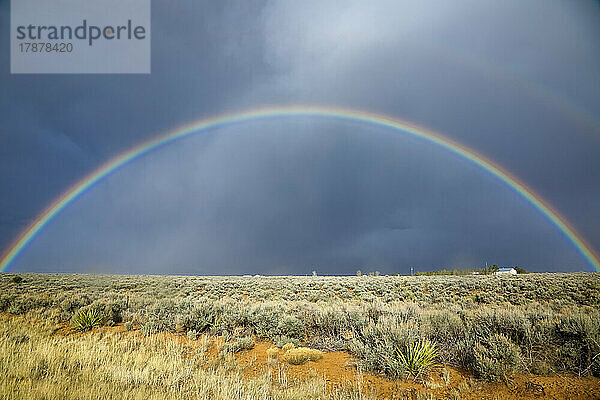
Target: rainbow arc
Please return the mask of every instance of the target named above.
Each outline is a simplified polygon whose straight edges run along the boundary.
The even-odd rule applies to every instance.
[[[477,152],[440,134],[405,121],[364,111],[318,106],[286,106],[255,109],[243,112],[227,114],[187,124],[141,144],[111,159],[75,184],[61,195],[36,218],[18,237],[0,259],[0,271],[5,271],[44,227],[66,207],[89,189],[118,169],[153,151],[191,135],[227,126],[259,120],[296,117],[326,118],[357,122],[372,126],[378,126],[397,132],[408,134],[439,146],[466,159],[506,184],[531,204],[555,226],[593,268],[600,271],[600,262],[590,245],[586,243],[584,239],[564,218],[536,193],[517,178]]]

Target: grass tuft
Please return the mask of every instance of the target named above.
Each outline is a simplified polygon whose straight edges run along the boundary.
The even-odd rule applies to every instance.
[[[267,358],[270,360],[275,360],[277,359],[279,354],[279,350],[277,347],[273,346],[266,350]]]
[[[323,357],[323,353],[321,351],[304,347],[300,347],[298,348],[293,348],[286,351],[283,356],[283,359],[290,364],[295,365],[299,365],[303,364],[308,361],[318,361]]]

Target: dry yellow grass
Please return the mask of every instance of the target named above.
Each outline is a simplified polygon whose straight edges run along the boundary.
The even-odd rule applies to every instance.
[[[251,378],[245,378],[233,358],[207,363],[205,356],[209,341],[201,341],[204,345],[191,345],[185,341],[168,339],[158,336],[147,338],[131,332],[94,332],[64,336],[53,334],[53,324],[42,325],[37,318],[1,316],[0,335],[0,399],[43,400],[94,399],[202,399],[228,400],[279,399],[355,399],[357,395],[340,397],[339,393],[326,393],[324,380],[314,379],[305,382],[283,383],[266,374]]]
[[[273,346],[274,347],[271,347],[266,350],[268,360],[269,359],[270,359],[274,360],[278,358],[279,349],[277,347]]]
[[[324,357],[321,351],[304,347],[300,347],[298,348],[293,348],[286,351],[283,356],[283,359],[287,362],[294,365],[299,365],[304,363],[308,361],[317,361]]]
[[[295,347],[294,343],[288,342],[290,343],[286,343],[282,348],[283,351],[285,352],[291,349],[295,348]]]

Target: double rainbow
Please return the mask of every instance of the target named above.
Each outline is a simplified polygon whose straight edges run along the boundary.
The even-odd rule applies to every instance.
[[[154,139],[149,140],[113,158],[75,184],[58,198],[37,217],[19,236],[0,259],[0,271],[6,271],[15,259],[47,224],[63,209],[93,186],[116,170],[157,149],[193,134],[209,130],[252,121],[278,118],[301,117],[309,117],[335,119],[357,122],[389,129],[393,131],[406,133],[440,146],[470,161],[505,183],[540,211],[575,247],[593,268],[600,271],[600,262],[592,249],[568,222],[545,201],[530,188],[483,156],[463,145],[427,129],[398,119],[358,110],[309,106],[288,106],[280,107],[263,108],[237,113],[227,114],[195,122],[178,128]]]

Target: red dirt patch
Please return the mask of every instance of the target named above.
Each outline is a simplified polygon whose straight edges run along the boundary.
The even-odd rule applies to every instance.
[[[523,399],[527,400],[550,399],[600,399],[600,379],[595,377],[579,377],[571,375],[540,376],[529,374],[516,375],[508,384],[483,382],[475,379],[464,371],[448,366],[433,371],[425,382],[391,380],[384,377],[358,371],[355,361],[349,353],[341,351],[324,353],[323,358],[316,362],[310,361],[301,365],[290,365],[281,360],[284,351],[279,350],[279,357],[276,361],[268,360],[266,350],[274,345],[265,341],[256,343],[253,349],[235,354],[235,358],[244,368],[245,374],[250,376],[271,370],[274,379],[284,373],[287,378],[302,380],[314,377],[323,377],[329,391],[340,387],[359,385],[364,392],[375,394],[378,399],[392,400],[426,398],[441,398],[471,400]],[[76,332],[67,323],[57,326],[56,335],[80,335],[104,332],[117,332],[124,335],[135,335],[143,338],[138,326],[132,331],[127,331],[123,324],[98,328],[90,332]],[[181,333],[159,333],[153,337],[165,340],[175,340],[189,347],[201,347],[201,340],[193,341]],[[225,340],[220,337],[210,339],[210,344],[206,350],[206,356],[210,359],[216,360]]]
[[[363,392],[375,394],[379,399],[411,399],[428,395],[432,398],[450,398],[474,400],[479,399],[493,400],[504,399],[600,399],[600,379],[592,377],[582,378],[570,375],[550,376],[546,377],[527,374],[518,375],[508,384],[482,382],[474,379],[464,371],[448,366],[433,371],[425,382],[391,380],[384,377],[359,372],[351,355],[342,351],[325,353],[321,360],[314,362],[310,361],[302,365],[291,365],[281,361],[283,351],[279,350],[279,361],[268,361],[266,351],[272,344],[265,342],[258,342],[253,349],[236,354],[237,361],[246,367],[245,374],[254,375],[270,369],[274,376],[284,373],[289,377],[301,380],[317,376],[325,379],[328,390],[350,385],[360,385]]]

